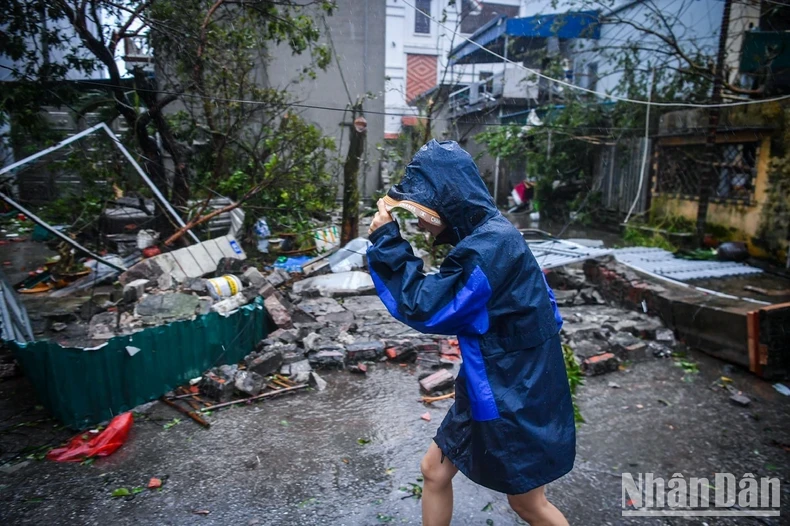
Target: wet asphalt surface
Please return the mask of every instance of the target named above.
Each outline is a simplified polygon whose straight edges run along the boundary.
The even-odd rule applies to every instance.
[[[413,368],[383,363],[373,366],[366,377],[340,372],[323,374],[330,386],[323,392],[303,392],[256,404],[217,411],[209,417],[212,427],[206,431],[188,419],[165,430],[176,414],[159,403],[145,416],[136,420],[126,445],[110,457],[85,465],[32,460],[0,467],[0,519],[7,524],[51,524],[360,525],[420,523],[420,502],[403,489],[419,483],[419,461],[451,402],[440,402],[429,408],[431,422],[419,418],[427,409],[418,401],[420,394]],[[700,519],[626,519],[621,516],[621,472],[651,472],[667,478],[678,472],[688,476],[713,476],[714,471],[779,477],[782,482],[782,517],[770,519],[704,519],[705,524],[789,524],[790,507],[790,397],[781,396],[770,384],[701,354],[692,355],[701,372],[688,375],[670,359],[653,359],[608,375],[588,378],[578,394],[585,425],[580,426],[575,470],[547,488],[549,498],[565,513],[571,524],[704,524]],[[0,443],[4,460],[13,457],[13,448],[63,440],[72,435],[41,415],[23,378],[0,384]],[[523,524],[508,507],[504,496],[472,484],[460,474],[454,482],[456,505],[453,524]],[[748,408],[732,405],[727,392],[711,384],[724,373],[753,400]],[[165,480],[161,491],[144,491],[133,497],[112,498],[114,489],[144,487],[152,476]]]

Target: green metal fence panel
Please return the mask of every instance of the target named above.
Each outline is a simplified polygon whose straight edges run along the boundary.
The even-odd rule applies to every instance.
[[[259,299],[228,316],[211,313],[192,320],[181,321],[114,338],[98,348],[65,348],[54,342],[42,341],[25,344],[9,341],[17,359],[35,388],[40,402],[58,419],[71,428],[82,429],[96,424],[158,397],[200,375],[206,370],[217,365],[237,362],[254,350],[255,345],[269,333],[269,316]]]

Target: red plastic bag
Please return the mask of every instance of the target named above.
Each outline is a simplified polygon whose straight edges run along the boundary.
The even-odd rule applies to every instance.
[[[110,422],[107,428],[95,435],[89,432],[83,433],[72,438],[66,447],[51,450],[47,455],[47,459],[59,462],[79,462],[91,457],[104,457],[110,455],[123,445],[127,438],[133,422],[133,416],[130,411],[117,416]]]

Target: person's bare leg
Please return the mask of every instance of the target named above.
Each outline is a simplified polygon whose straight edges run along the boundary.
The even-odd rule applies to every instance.
[[[511,507],[520,517],[532,526],[568,526],[568,522],[560,511],[546,499],[545,494],[544,485],[526,493],[518,495],[508,495],[508,500]]]
[[[453,496],[452,479],[459,470],[445,457],[442,462],[442,452],[435,442],[432,442],[420,465],[424,481],[422,496],[423,526],[449,526],[451,520],[453,508]]]

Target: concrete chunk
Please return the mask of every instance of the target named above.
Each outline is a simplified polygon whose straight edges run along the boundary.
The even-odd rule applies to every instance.
[[[600,375],[615,371],[618,369],[620,361],[613,353],[606,353],[588,358],[582,361],[580,367],[583,373],[590,376]]]
[[[276,296],[272,295],[264,300],[264,305],[278,328],[289,329],[293,328],[293,323],[290,315],[287,309]]]
[[[245,395],[250,396],[255,396],[260,393],[264,385],[264,378],[260,375],[251,371],[239,371],[236,376],[234,383],[236,390]]]
[[[214,304],[211,308],[212,311],[224,315],[226,315],[236,310],[245,305],[249,302],[245,295],[240,293]]]
[[[424,378],[419,382],[422,390],[429,394],[449,388],[453,386],[455,380],[452,374],[447,369],[440,369],[440,370]]]
[[[291,344],[296,343],[299,339],[298,332],[294,329],[279,329],[269,334],[267,339],[276,340],[287,344]]]
[[[266,279],[273,287],[277,287],[283,284],[290,279],[289,273],[281,269],[275,269],[272,273],[267,276]]]
[[[313,353],[308,357],[310,364],[318,368],[343,368],[345,361],[345,352],[338,350],[322,350],[315,353]]]
[[[199,389],[201,394],[206,397],[221,402],[226,402],[232,400],[234,389],[234,383],[212,372],[208,372],[203,378],[199,384]]]
[[[283,361],[283,356],[281,352],[277,351],[267,351],[269,352],[257,353],[253,353],[245,358],[247,369],[262,376],[269,376],[279,371]]]
[[[140,299],[145,293],[145,288],[150,282],[146,279],[137,279],[124,286],[123,291],[123,297],[125,302],[129,303],[133,303]]]
[[[742,394],[735,394],[730,397],[730,401],[739,406],[744,407],[750,405],[751,401],[748,397]]]
[[[254,267],[250,267],[242,274],[242,279],[249,283],[251,287],[260,288],[267,284],[266,278],[262,275],[258,269]]]
[[[317,373],[313,372],[310,375],[310,384],[314,387],[319,391],[325,390],[327,386],[327,382],[320,377]]]
[[[346,348],[346,362],[350,364],[362,361],[371,361],[376,360],[384,354],[384,344],[380,341],[364,341],[349,344]]]

